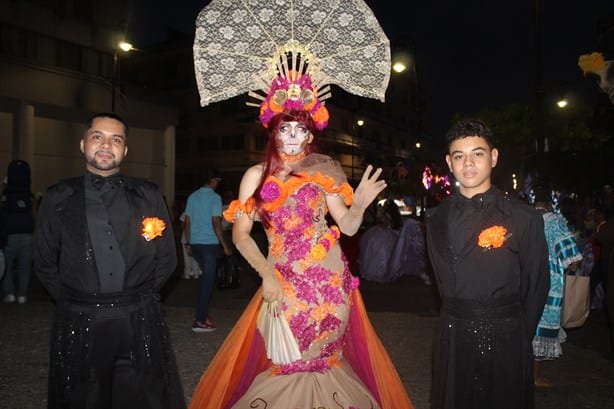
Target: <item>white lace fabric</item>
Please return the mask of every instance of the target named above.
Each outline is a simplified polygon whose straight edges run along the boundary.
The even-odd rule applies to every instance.
[[[304,55],[311,56],[309,63],[315,70],[311,76],[318,87],[328,84],[334,84],[353,94],[383,101],[390,76],[390,43],[370,8],[361,0],[213,0],[198,14],[193,51],[195,71],[201,106],[226,99],[255,90],[267,90],[276,75],[275,61],[280,52],[291,49]]]

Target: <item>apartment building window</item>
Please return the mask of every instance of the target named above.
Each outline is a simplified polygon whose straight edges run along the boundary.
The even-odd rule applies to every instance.
[[[92,0],[78,0],[73,3],[73,12],[76,17],[84,19],[88,21],[92,20]]]
[[[23,29],[2,24],[0,24],[0,52],[29,59],[36,59],[37,53],[37,41],[36,34]]]
[[[175,148],[177,153],[188,153],[189,151],[189,139],[187,135],[177,135],[176,139],[175,140]]]
[[[234,150],[239,151],[244,149],[244,136],[240,134],[233,135],[221,136],[221,150]]]
[[[63,41],[59,40],[58,42],[57,55],[57,65],[63,68],[80,71],[81,69],[81,48],[77,45]]]
[[[101,54],[95,50],[84,48],[82,52],[82,64],[83,72],[94,75],[101,75],[101,62],[100,60]]]
[[[259,151],[263,151],[265,148],[268,141],[268,134],[265,132],[257,132],[255,136],[255,150]]]
[[[44,65],[56,65],[57,47],[57,43],[54,39],[47,37],[39,36],[38,41],[39,45],[38,62]]]
[[[206,136],[202,135],[198,136],[197,151],[200,152],[207,152],[218,151],[218,138],[213,136]]]

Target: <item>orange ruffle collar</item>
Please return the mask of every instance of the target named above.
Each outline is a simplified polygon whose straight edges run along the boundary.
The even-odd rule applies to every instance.
[[[326,193],[331,194],[337,194],[341,196],[347,206],[351,206],[353,195],[353,189],[347,182],[343,182],[340,186],[336,186],[335,178],[323,175],[319,171],[310,175],[304,171],[291,177],[287,180],[283,181],[276,177],[271,175],[265,181],[263,188],[268,183],[273,183],[280,192],[274,200],[263,203],[263,209],[268,212],[274,211],[280,208],[287,198],[290,195],[299,189],[303,184],[312,183],[321,186]],[[234,222],[234,220],[243,214],[250,214],[254,210],[255,202],[254,198],[250,197],[244,204],[238,200],[233,200],[227,209],[223,213],[225,219],[229,222]]]

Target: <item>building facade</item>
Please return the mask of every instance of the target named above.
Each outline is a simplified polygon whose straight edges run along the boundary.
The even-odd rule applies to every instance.
[[[131,127],[128,140],[129,152],[121,170],[127,175],[148,178],[159,185],[170,206],[175,195],[175,126],[178,120],[178,111],[174,106],[153,100],[132,98],[124,92],[119,78],[121,59],[114,59],[118,52],[116,46],[125,28],[125,23],[120,16],[126,15],[128,3],[114,0],[59,0],[55,1],[29,0],[18,1],[0,0],[0,111],[0,174],[6,171],[6,167],[12,159],[26,160],[32,167],[32,190],[40,194],[50,185],[62,178],[80,175],[84,172],[83,159],[79,146],[84,121],[95,112],[113,110],[126,119]]]

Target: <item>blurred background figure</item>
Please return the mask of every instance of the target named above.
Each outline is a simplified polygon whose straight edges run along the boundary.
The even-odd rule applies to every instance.
[[[556,211],[557,201],[551,188],[543,186],[535,186],[533,194],[533,207],[542,213],[545,235],[548,247],[550,278],[550,286],[547,300],[532,343],[534,359],[534,379],[536,387],[552,387],[553,383],[541,374],[544,361],[556,359],[562,355],[562,344],[566,339],[566,333],[561,325],[561,319],[566,269],[576,272],[582,260],[582,256],[574,235],[571,231],[567,220],[561,213]]]
[[[369,228],[360,238],[359,245],[358,266],[361,277],[366,280],[381,282],[390,282],[397,278],[391,276],[388,266],[390,258],[398,240],[403,221],[398,207],[392,199],[388,199],[379,210],[379,220],[377,224]]]
[[[194,278],[198,278],[203,274],[197,262],[192,255],[188,252],[186,244],[188,243],[186,239],[185,232],[185,211],[183,211],[179,218],[181,222],[181,243],[184,265],[183,278],[186,279]]]
[[[17,302],[21,304],[26,303],[32,264],[32,236],[34,228],[35,207],[31,187],[31,173],[29,164],[22,160],[14,160],[8,165],[6,185],[3,190],[0,208],[1,215],[0,219],[6,267],[2,285],[4,303],[11,303]]]
[[[395,279],[405,275],[418,275],[423,281],[426,286],[433,284],[427,271],[427,256],[425,240],[425,231],[424,224],[412,216],[404,219],[400,233],[389,262],[389,275]]]
[[[405,275],[419,275],[426,285],[431,285],[431,281],[427,271],[427,259],[425,241],[425,232],[423,224],[413,217],[403,217],[398,204],[394,199],[390,198],[385,201],[383,205],[378,206],[378,223],[370,228],[361,236],[359,244],[358,267],[362,279],[383,283],[392,282]],[[413,214],[413,210],[409,210],[409,214]],[[406,209],[409,205],[404,205]]]

